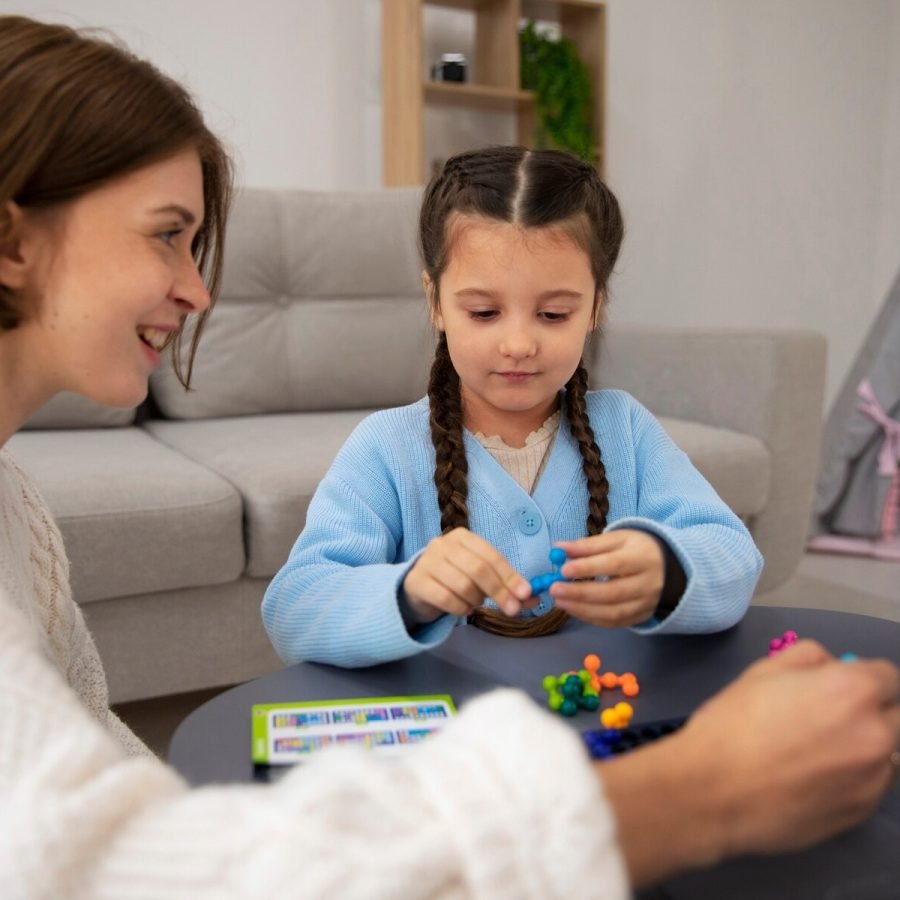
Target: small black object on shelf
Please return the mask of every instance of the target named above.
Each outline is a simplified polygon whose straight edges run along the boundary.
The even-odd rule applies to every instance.
[[[464,54],[456,53],[442,54],[440,62],[433,65],[431,71],[432,80],[437,81],[463,83],[467,81],[467,74],[468,64]]]

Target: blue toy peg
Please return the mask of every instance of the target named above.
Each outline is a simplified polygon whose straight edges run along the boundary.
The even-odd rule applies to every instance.
[[[536,596],[547,591],[552,584],[558,581],[568,581],[559,571],[567,558],[565,551],[557,547],[550,549],[549,558],[554,571],[533,577],[529,582],[532,590],[532,595]]]

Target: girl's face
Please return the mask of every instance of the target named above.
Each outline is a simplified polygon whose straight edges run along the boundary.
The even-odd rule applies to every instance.
[[[459,216],[450,230],[452,240],[450,258],[439,285],[440,306],[432,304],[434,323],[446,336],[451,360],[460,378],[465,424],[471,431],[501,436],[508,445],[522,446],[529,433],[537,429],[557,407],[558,393],[577,369],[587,337],[594,325],[595,283],[588,256],[561,228],[525,229],[509,224],[472,216]]]
[[[191,244],[204,217],[202,170],[198,154],[190,149],[102,186],[41,219],[40,213],[26,224],[32,261],[26,295],[34,298],[28,318],[15,332],[28,350],[32,373],[39,373],[44,392],[75,391],[105,405],[134,406],[146,397],[149,375],[160,363],[160,348],[174,337],[186,313],[204,311],[211,301],[191,253]]]

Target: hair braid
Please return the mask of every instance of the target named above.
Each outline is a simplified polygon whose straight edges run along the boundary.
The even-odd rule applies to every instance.
[[[588,385],[588,374],[581,361],[566,387],[565,409],[571,432],[578,444],[582,459],[589,495],[587,523],[586,529],[589,536],[601,533],[606,525],[609,508],[609,485],[600,450],[590,424],[585,404],[585,396]]]
[[[442,534],[455,528],[468,526],[467,496],[468,492],[467,475],[468,467],[464,444],[459,378],[450,358],[445,335],[441,334],[437,345],[429,379],[428,392],[430,404],[430,430],[436,458],[434,477],[441,517]]]

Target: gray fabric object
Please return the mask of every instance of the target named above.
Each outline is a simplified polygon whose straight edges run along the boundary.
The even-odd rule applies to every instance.
[[[272,577],[283,565],[305,522],[307,507],[318,484],[351,431],[369,411],[354,411],[258,416],[184,422],[153,420],[146,425],[153,436],[226,479],[238,490],[243,500],[247,560],[245,573],[252,577]]]
[[[858,386],[867,377],[880,405],[891,419],[900,420],[900,273],[896,279],[828,415],[823,436],[823,460],[817,487],[812,526],[812,534],[832,533],[874,539],[881,537],[881,518],[890,484],[890,478],[879,474],[878,455],[885,439],[884,430],[869,416],[859,410]]]
[[[9,441],[8,448],[33,479],[58,523],[70,561],[73,598],[82,605],[106,598],[233,581],[243,572],[244,560],[240,496],[226,480],[158,442],[140,428],[20,432]]]
[[[433,351],[433,336],[424,298],[414,236],[420,189],[402,189],[394,191],[323,194],[319,192],[245,190],[238,198],[226,241],[226,262],[222,292],[206,329],[194,366],[193,391],[185,393],[167,364],[152,378],[152,393],[167,418],[189,419],[283,412],[370,408],[401,405],[422,396]]]
[[[77,394],[65,392],[55,396],[21,427],[26,430],[39,429],[119,427],[129,425],[135,420],[136,409],[120,409],[103,406]]]
[[[672,418],[725,429],[757,438],[767,448],[772,469],[765,507],[746,523],[766,561],[757,592],[771,590],[791,576],[802,554],[813,496],[821,433],[821,411],[824,394],[826,341],[816,332],[754,329],[687,329],[611,325],[604,345],[593,350],[592,381],[594,387],[616,387],[628,390],[660,418]]]
[[[672,439],[689,457],[692,463],[716,489],[723,501],[745,522],[764,510],[769,495],[772,465],[769,450],[763,442],[755,437],[729,430],[661,417],[659,421]]]

